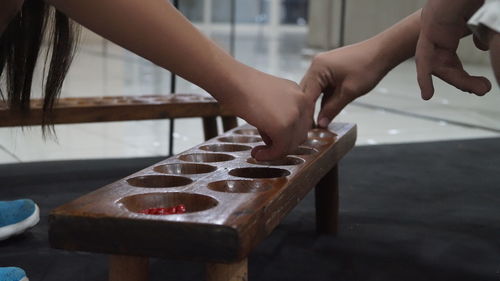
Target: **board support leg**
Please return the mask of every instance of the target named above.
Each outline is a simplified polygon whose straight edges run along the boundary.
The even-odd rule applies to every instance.
[[[223,131],[226,132],[238,126],[237,119],[235,116],[222,116]]]
[[[249,260],[245,259],[239,262],[229,264],[219,263],[206,263],[206,281],[248,281],[248,261]]]
[[[128,256],[118,255],[111,255],[109,258],[109,281],[147,281],[149,276],[149,258],[145,257]]]
[[[218,134],[217,120],[216,117],[203,117],[203,124],[204,134],[205,140],[208,140],[217,136]]]
[[[335,235],[338,233],[339,217],[339,195],[338,172],[338,164],[321,179],[315,189],[316,220],[316,229],[318,234],[328,234]]]

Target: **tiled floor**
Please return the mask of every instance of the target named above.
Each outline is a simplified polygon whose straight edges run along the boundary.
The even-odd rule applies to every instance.
[[[413,62],[408,61],[387,76],[374,91],[346,108],[336,120],[358,123],[358,145],[489,137],[500,137],[500,92],[496,84],[488,96],[480,98],[463,93],[436,80],[436,96],[429,102],[420,100]],[[66,125],[56,126],[57,140],[51,139],[44,140],[38,127],[22,130],[18,128],[0,128],[0,163],[65,159],[154,156],[166,155],[168,151],[168,120],[148,121]],[[63,89],[63,96],[83,96],[128,95],[169,93],[170,74],[110,43],[100,43],[82,45]],[[240,32],[237,37],[236,58],[261,70],[299,82],[309,64],[309,59],[301,55],[306,36],[305,32],[289,32],[270,38],[258,32]],[[175,125],[175,154],[203,141],[201,119],[177,119]],[[204,92],[197,87],[179,78],[178,92]],[[466,66],[472,73],[485,75],[494,81],[490,68],[486,66]],[[224,46],[228,45],[227,33],[211,33],[211,37]]]

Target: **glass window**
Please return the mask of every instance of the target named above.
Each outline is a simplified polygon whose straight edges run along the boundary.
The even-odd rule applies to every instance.
[[[236,23],[267,23],[269,16],[269,0],[259,0],[255,1],[241,0],[236,0]],[[226,23],[230,21],[230,10],[231,0],[213,0],[212,11],[212,21],[218,23]]]
[[[308,4],[309,0],[281,0],[281,23],[286,24],[292,24],[303,25],[307,24],[308,16]]]
[[[180,0],[179,3],[179,9],[190,21],[195,22],[202,22],[203,20],[203,11],[205,3],[205,1],[193,0]]]

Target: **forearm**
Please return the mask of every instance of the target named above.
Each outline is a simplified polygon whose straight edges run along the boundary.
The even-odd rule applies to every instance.
[[[229,96],[236,86],[241,72],[249,71],[247,67],[237,62],[225,52],[202,34],[168,2],[164,0],[49,0],[47,1],[76,21],[104,37],[136,53],[198,85],[206,90],[219,99],[223,96]]]
[[[499,84],[500,86],[500,33],[497,32],[492,30],[489,30],[488,39],[488,44],[490,52],[491,61],[493,72],[496,78],[498,86]]]
[[[383,32],[368,40],[372,45],[375,52],[375,55],[373,59],[378,65],[383,73],[386,73],[404,61],[414,56],[417,43],[420,31],[420,26],[421,10],[419,10],[399,22]]]

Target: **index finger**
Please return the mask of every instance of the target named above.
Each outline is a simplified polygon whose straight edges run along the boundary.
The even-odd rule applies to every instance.
[[[434,50],[433,46],[422,37],[418,40],[415,59],[417,74],[417,79],[421,92],[421,96],[424,100],[428,100],[433,97],[434,89],[432,79],[432,71],[431,60],[432,54]]]
[[[319,79],[319,78],[314,75],[308,70],[304,77],[302,79],[299,85],[307,97],[311,98],[311,100],[316,101],[321,94],[323,90],[320,84]]]

